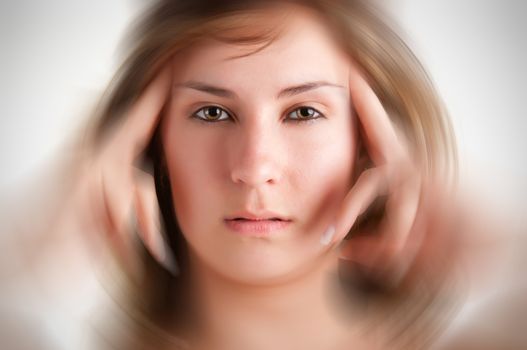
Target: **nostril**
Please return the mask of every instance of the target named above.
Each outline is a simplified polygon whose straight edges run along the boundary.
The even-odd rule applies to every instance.
[[[240,163],[235,166],[231,171],[231,180],[235,183],[244,185],[250,187],[258,187],[267,184],[275,184],[279,182],[281,175],[281,169],[280,165],[276,163],[276,157],[267,157],[264,159],[260,156],[251,156],[249,160],[239,160]]]

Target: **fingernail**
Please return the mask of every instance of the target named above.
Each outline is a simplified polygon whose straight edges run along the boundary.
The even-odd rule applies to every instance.
[[[179,266],[175,255],[169,245],[166,238],[166,231],[163,226],[159,221],[157,229],[159,233],[160,238],[158,244],[160,245],[159,250],[163,255],[160,257],[162,265],[174,276],[179,276],[180,272]]]
[[[328,228],[323,234],[321,237],[320,241],[320,245],[321,244],[325,246],[329,245],[329,244],[332,240],[335,234],[335,229],[334,225],[332,225],[328,227]]]
[[[162,260],[165,267],[173,276],[178,276],[180,273],[179,267],[176,260],[174,255],[169,251],[165,251],[165,255]]]

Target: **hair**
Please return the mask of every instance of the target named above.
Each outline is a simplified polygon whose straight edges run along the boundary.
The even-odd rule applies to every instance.
[[[366,0],[306,0],[302,1],[288,1],[314,10],[333,32],[342,47],[353,59],[366,77],[394,123],[405,134],[414,157],[426,175],[455,180],[457,159],[453,134],[447,113],[430,79],[418,60],[399,36],[387,16]],[[263,49],[281,35],[277,28],[253,30],[251,23],[260,10],[271,4],[281,5],[285,1],[189,0],[157,0],[149,9],[130,35],[126,45],[125,61],[111,83],[97,112],[98,120],[94,136],[95,144],[125,113],[163,66],[177,53],[203,38],[213,38],[223,42],[244,45],[259,45],[257,51]],[[197,306],[187,302],[188,260],[186,245],[175,216],[159,132],[155,132],[145,157],[153,162],[155,183],[167,240],[178,262],[180,274],[175,277],[165,270],[143,249],[145,272],[142,280],[126,285],[125,301],[118,297],[132,324],[132,338],[126,348],[160,347],[176,341],[166,328],[185,330],[193,324],[192,316]],[[387,318],[387,322],[399,325],[392,331],[402,347],[428,340],[436,328],[426,326],[430,321],[423,310],[433,310],[438,295],[435,291],[427,294],[411,292],[387,291],[377,285],[375,290],[367,289],[366,296],[382,295],[384,308],[387,294],[405,314],[405,318]],[[372,211],[362,218],[362,224],[369,225],[379,220],[383,213]],[[415,332],[409,331],[416,324]]]

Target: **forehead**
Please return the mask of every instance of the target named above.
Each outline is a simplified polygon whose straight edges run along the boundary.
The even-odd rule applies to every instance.
[[[225,85],[230,83],[238,87],[250,84],[280,85],[311,80],[328,80],[334,83],[346,83],[349,66],[349,57],[337,42],[331,31],[322,18],[308,8],[280,6],[246,14],[243,22],[229,32],[227,40],[219,40],[210,35],[177,54],[174,72],[176,81],[197,80],[220,83]],[[260,32],[275,35],[257,43],[236,42],[238,37],[257,36]]]

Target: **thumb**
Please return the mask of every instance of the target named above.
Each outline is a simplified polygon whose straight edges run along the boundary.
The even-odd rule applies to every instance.
[[[174,275],[179,273],[177,264],[174,256],[166,240],[165,233],[161,223],[160,214],[160,209],[158,203],[153,176],[138,169],[135,178],[135,188],[134,205],[137,219],[138,229],[138,234],[146,248],[155,260]]]

